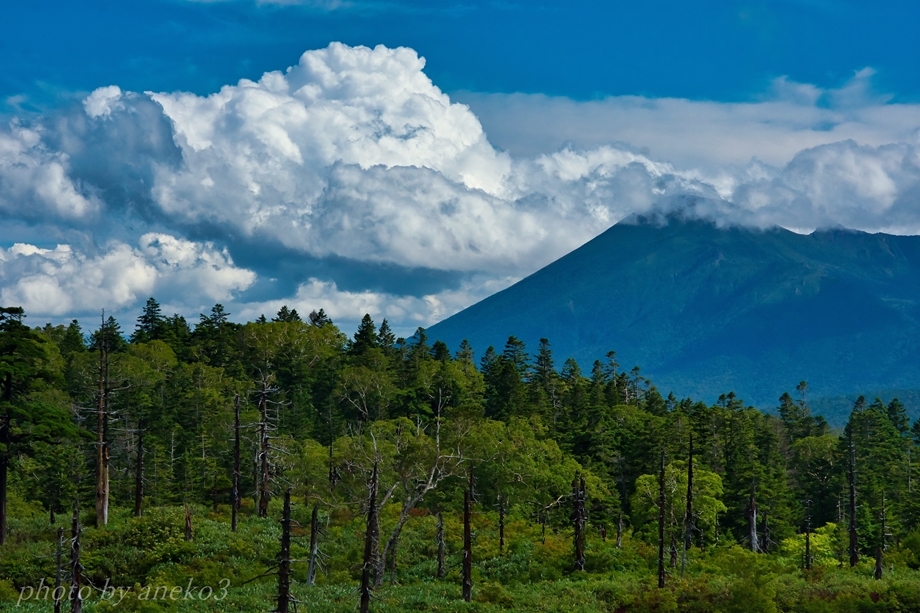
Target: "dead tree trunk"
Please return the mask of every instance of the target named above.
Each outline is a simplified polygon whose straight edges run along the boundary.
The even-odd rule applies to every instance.
[[[665,542],[665,456],[663,448],[660,455],[659,489],[658,512],[659,510],[658,523],[659,551],[658,552],[658,588],[665,588],[665,564],[664,560]]]
[[[811,557],[811,538],[810,529],[806,529],[805,555],[805,566],[806,570],[811,570],[812,566]]]
[[[763,524],[762,535],[763,535],[761,547],[762,552],[769,553],[771,542],[770,525],[769,527],[768,516],[769,516],[768,511],[764,510],[763,514]]]
[[[330,490],[334,489],[338,480],[338,474],[335,467],[334,460],[334,442],[335,438],[334,423],[331,406],[327,408],[327,417],[329,429],[328,460],[328,478]]]
[[[877,546],[875,552],[875,559],[874,578],[877,580],[881,580],[883,576],[883,555],[881,546]]]
[[[849,446],[848,478],[849,496],[849,562],[851,567],[857,566],[859,560],[858,543],[858,537],[856,519],[856,500],[855,477],[855,449],[851,438],[850,437]]]
[[[500,493],[498,499],[499,525],[499,555],[503,555],[503,553],[505,542],[505,513],[504,502]]]
[[[576,477],[573,481],[573,502],[574,546],[575,554],[574,569],[582,572],[585,568],[585,525],[586,521],[585,512],[585,482],[583,477],[580,478]]]
[[[436,577],[439,579],[443,579],[445,575],[445,545],[444,536],[443,515],[440,509],[437,514],[437,527],[436,531],[437,547],[437,570]]]
[[[377,516],[378,466],[375,461],[369,486],[368,505],[368,512],[360,592],[360,613],[368,613],[370,604],[372,584],[372,573],[376,565],[376,555],[377,527],[378,523]]]
[[[82,597],[81,593],[82,585],[82,574],[83,568],[80,561],[80,537],[81,529],[79,521],[79,510],[75,504],[72,523],[71,564],[71,576],[72,576],[70,597],[71,607],[71,613],[82,613]]]
[[[185,541],[193,541],[193,532],[191,512],[188,503],[185,503]]]
[[[285,491],[282,521],[281,547],[279,557],[277,604],[276,613],[288,613],[291,599],[290,592],[290,568],[291,564],[290,553],[291,531],[291,518],[290,487]]]
[[[471,470],[469,487],[464,494],[464,528],[463,573],[462,596],[465,602],[471,602],[472,588],[472,550],[471,541],[472,537],[471,532],[471,501],[473,486],[473,475]]]
[[[97,399],[96,478],[95,502],[96,518],[96,528],[107,525],[109,504],[109,460],[108,437],[108,396],[109,358],[108,354],[109,334],[103,312],[103,317],[99,341],[99,365]]]
[[[234,410],[234,460],[232,480],[231,507],[231,530],[236,533],[241,499],[240,483],[241,481],[241,434],[240,411],[240,397],[238,393],[235,397]]]
[[[691,431],[689,438],[689,448],[687,470],[687,480],[686,507],[683,525],[683,540],[681,554],[681,578],[684,578],[687,560],[687,553],[692,544],[693,521],[693,436]]]
[[[53,594],[54,604],[54,613],[61,613],[61,606],[63,598],[62,576],[63,572],[62,565],[63,533],[63,528],[59,527],[57,530],[57,545],[55,559],[56,564],[55,583],[55,589]]]
[[[811,551],[811,515],[810,510],[811,506],[811,502],[809,499],[806,503],[805,532],[805,570],[811,570],[812,566]]]
[[[258,513],[259,517],[267,517],[270,492],[269,442],[267,408],[267,399],[263,396],[260,400],[259,406],[261,415],[259,427],[260,447],[260,483],[259,506]]]
[[[144,479],[144,425],[142,421],[138,421],[138,431],[137,450],[135,472],[135,488],[134,517],[142,517],[142,510],[144,494],[143,477]]]
[[[618,517],[617,525],[616,542],[616,548],[621,550],[622,546],[623,528],[624,528],[623,517],[622,509],[620,509]]]
[[[756,553],[760,552],[760,548],[757,530],[757,507],[755,497],[755,487],[752,482],[748,508],[746,512],[746,516],[748,520],[749,532],[749,542],[750,550]]]
[[[307,583],[310,587],[314,585],[317,565],[318,561],[318,534],[319,530],[318,521],[318,506],[314,505],[311,516],[310,539],[310,549],[307,579]]]

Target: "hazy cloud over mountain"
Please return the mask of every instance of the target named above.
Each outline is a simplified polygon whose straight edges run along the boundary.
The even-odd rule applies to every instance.
[[[729,223],[776,225],[802,230],[837,224],[862,230],[920,234],[920,106],[892,105],[871,92],[871,71],[862,71],[843,89],[828,91],[780,80],[764,100],[742,104],[625,97],[586,103],[542,96],[459,94],[470,106],[453,101],[424,75],[424,61],[412,50],[334,45],[304,54],[296,66],[224,87],[210,95],[123,92],[116,84],[98,89],[73,106],[39,116],[14,117],[0,133],[0,213],[8,227],[32,227],[34,241],[0,250],[0,295],[4,303],[22,303],[36,319],[95,313],[101,308],[129,310],[150,295],[190,316],[221,300],[238,318],[272,314],[284,303],[303,311],[322,307],[340,322],[355,321],[364,312],[389,319],[403,332],[435,322],[565,254],[631,213],[681,205],[687,195],[709,204],[694,209]]]

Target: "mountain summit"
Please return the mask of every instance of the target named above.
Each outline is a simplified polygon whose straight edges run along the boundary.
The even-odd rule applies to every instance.
[[[765,408],[774,407],[783,391],[792,391],[800,380],[807,380],[812,397],[875,393],[879,390],[920,389],[920,236],[898,236],[834,229],[803,235],[780,228],[762,230],[739,227],[718,227],[714,222],[674,215],[628,218],[569,254],[514,285],[429,328],[428,335],[455,347],[466,337],[480,356],[490,344],[499,350],[512,334],[534,349],[542,336],[550,340],[557,362],[574,356],[584,369],[613,349],[625,370],[637,364],[662,392],[712,401],[721,393],[734,391],[746,401]]]

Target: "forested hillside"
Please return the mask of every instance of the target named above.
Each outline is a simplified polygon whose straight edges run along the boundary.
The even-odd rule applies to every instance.
[[[833,229],[802,235],[777,227],[763,229],[717,224],[698,215],[689,208],[669,215],[632,216],[536,273],[431,327],[430,334],[456,349],[465,337],[479,350],[491,344],[500,347],[511,334],[535,347],[541,337],[549,338],[560,355],[576,358],[584,369],[611,348],[617,349],[625,366],[640,365],[665,394],[672,391],[711,403],[730,389],[757,405],[770,406],[790,386],[807,379],[812,398],[873,396],[895,389],[910,392],[900,397],[915,417],[920,417],[920,405],[914,404],[920,382],[920,238]],[[848,416],[835,408],[828,417],[842,428]]]
[[[64,599],[61,610],[198,611],[224,610],[333,611],[473,610],[778,611],[919,610],[920,601],[920,505],[916,492],[920,419],[911,425],[901,402],[858,398],[844,430],[834,431],[809,409],[806,381],[768,406],[751,407],[728,389],[714,405],[660,393],[638,368],[622,368],[612,347],[585,372],[573,358],[557,364],[549,339],[531,348],[512,336],[499,348],[462,345],[455,353],[419,329],[411,339],[396,338],[385,320],[376,325],[368,315],[349,337],[321,311],[303,317],[285,307],[272,318],[237,325],[219,304],[192,326],[182,316],[164,316],[152,297],[130,330],[108,316],[91,332],[78,325],[27,327],[22,309],[7,307],[0,314],[0,604],[21,611],[51,611],[51,600],[40,600],[40,586],[89,586],[83,604]],[[127,588],[121,598],[105,599],[107,585]]]

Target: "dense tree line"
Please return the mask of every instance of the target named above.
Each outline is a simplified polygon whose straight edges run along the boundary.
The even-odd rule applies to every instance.
[[[768,554],[784,539],[828,525],[854,529],[856,541],[838,556],[875,556],[919,527],[920,508],[914,495],[920,420],[911,425],[901,402],[859,399],[843,432],[832,432],[823,418],[809,414],[805,381],[779,399],[777,407],[751,408],[729,391],[714,404],[662,395],[637,367],[624,369],[611,351],[586,372],[571,358],[558,367],[549,341],[543,338],[533,353],[514,336],[501,348],[485,347],[479,359],[466,341],[454,352],[419,328],[411,339],[396,338],[389,325],[365,316],[350,339],[320,310],[305,318],[285,306],[272,318],[238,325],[219,303],[192,325],[179,315],[165,316],[152,297],[128,334],[112,316],[87,335],[76,321],[67,326],[26,327],[21,308],[0,309],[0,540],[7,535],[5,503],[9,487],[42,504],[52,516],[79,505],[95,510],[96,525],[105,525],[109,506],[128,507],[139,517],[150,507],[188,503],[225,505],[264,517],[270,501],[289,488],[306,504],[359,515],[391,505],[398,510],[374,543],[372,577],[378,584],[397,567],[401,531],[415,514],[462,509],[465,496],[515,517],[550,526],[571,525],[573,499],[583,495],[572,479],[585,479],[582,523],[605,535],[629,531],[653,544],[662,540],[673,567],[680,551],[731,542]],[[368,509],[368,484],[374,479],[374,509]]]

